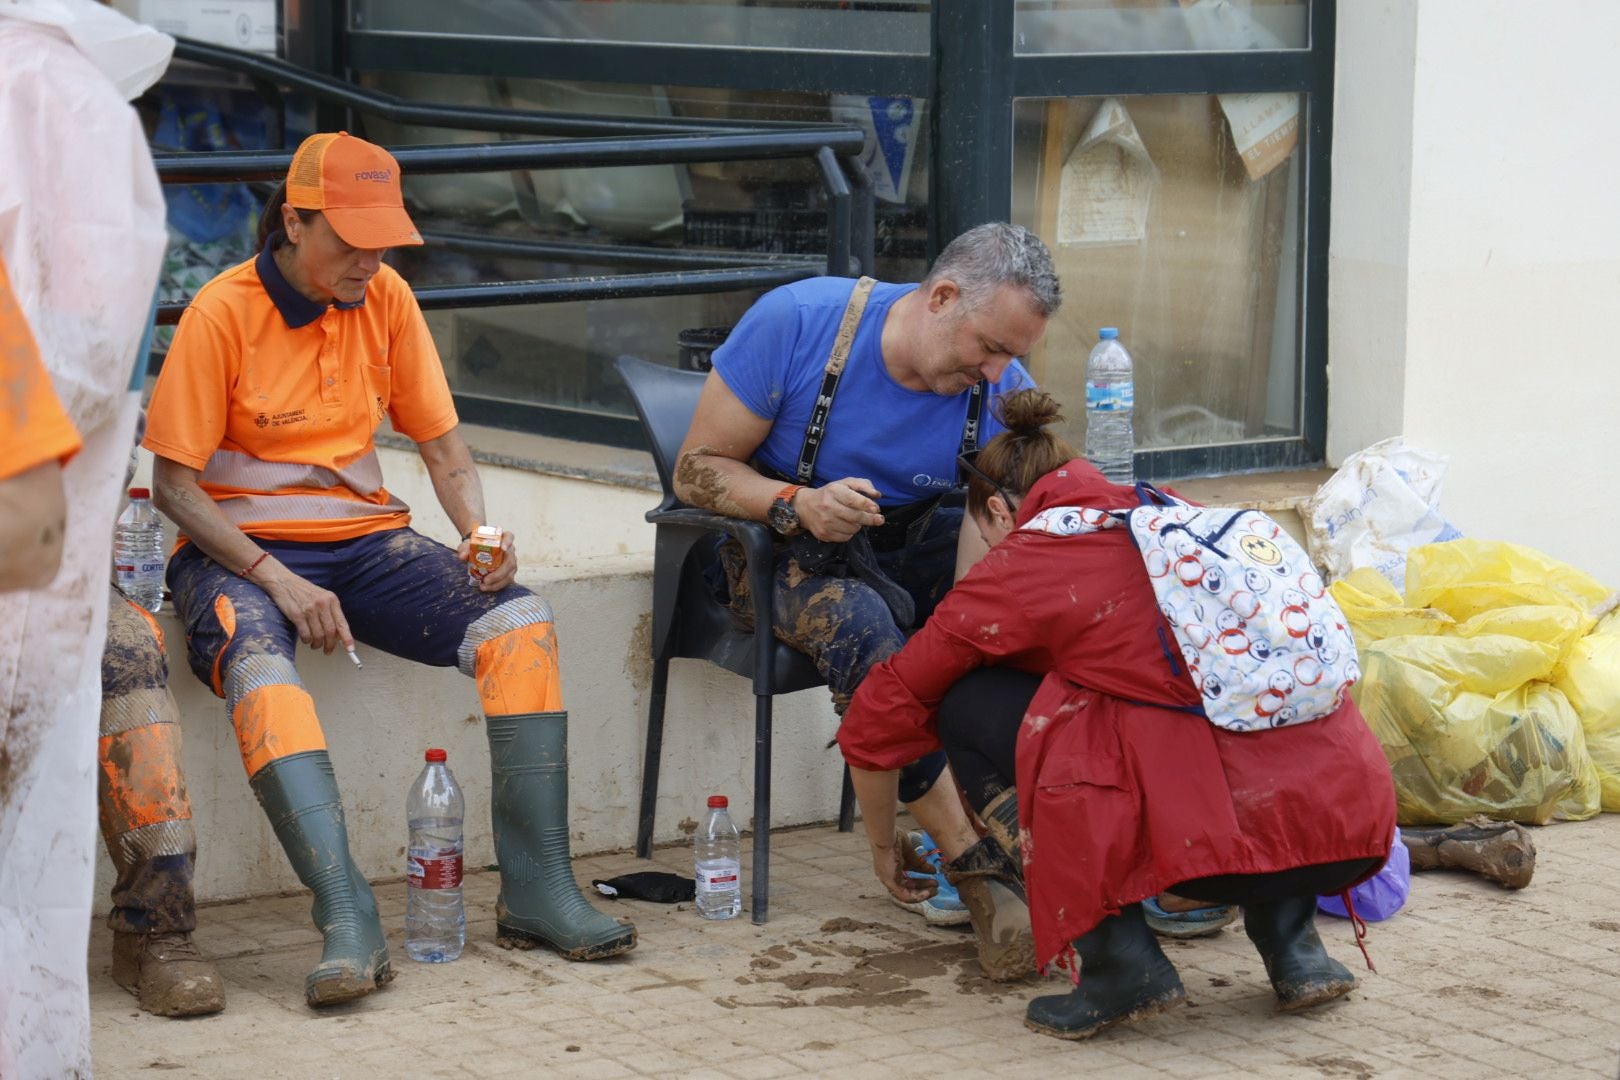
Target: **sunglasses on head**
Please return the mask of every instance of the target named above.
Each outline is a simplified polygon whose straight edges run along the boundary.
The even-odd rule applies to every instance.
[[[980,451],[976,449],[971,451],[960,454],[957,459],[957,463],[964,472],[972,475],[991,487],[995,492],[1001,496],[1010,511],[1014,509],[1015,504],[1012,498],[1001,484],[992,479],[977,467],[975,463]]]

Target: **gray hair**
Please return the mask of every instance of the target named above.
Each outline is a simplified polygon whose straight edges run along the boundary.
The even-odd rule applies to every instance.
[[[1001,222],[993,222],[977,226],[957,236],[938,256],[923,283],[923,289],[946,278],[958,286],[968,309],[977,308],[998,286],[1011,285],[1025,288],[1039,314],[1048,318],[1058,310],[1062,300],[1060,284],[1048,248],[1034,232],[1022,226]]]

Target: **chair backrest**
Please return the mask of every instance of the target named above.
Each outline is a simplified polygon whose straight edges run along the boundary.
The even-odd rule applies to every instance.
[[[678,452],[692,420],[706,377],[702,372],[685,371],[628,356],[621,356],[616,362],[616,368],[627,385],[636,411],[650,442],[650,447],[664,492],[664,508],[674,505],[673,472]]]

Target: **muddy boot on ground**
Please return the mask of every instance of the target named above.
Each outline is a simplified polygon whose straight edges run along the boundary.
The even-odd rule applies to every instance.
[[[526,949],[545,943],[570,960],[596,960],[633,950],[638,938],[634,926],[597,911],[582,895],[571,865],[569,843],[566,711],[486,716],[492,766],[492,819],[502,887],[497,901],[498,942],[504,947]]]
[[[1347,994],[1357,986],[1354,976],[1342,965],[1328,955],[1315,927],[1316,897],[1307,896],[1245,906],[1245,931],[1260,954],[1276,995],[1278,1011],[1292,1012],[1314,1007]]]
[[[253,775],[250,782],[301,882],[314,893],[313,920],[325,939],[321,961],[306,978],[305,993],[309,1005],[319,1007],[354,1000],[383,986],[394,977],[372,890],[351,859],[343,810],[330,757],[325,750],[299,753],[276,759]]]
[[[1522,888],[1529,884],[1534,870],[1536,851],[1528,830],[1518,823],[1492,821],[1481,814],[1451,826],[1400,828],[1401,838],[1411,855],[1411,870],[1460,869],[1476,873],[1510,889]]]
[[[986,977],[994,981],[1015,981],[1030,975],[1034,969],[1033,940],[1021,866],[996,840],[993,831],[958,857],[942,866],[946,877],[957,889],[962,900],[968,906],[977,941],[979,963]]]
[[[1067,994],[1037,997],[1027,1005],[1025,1025],[1036,1032],[1072,1040],[1086,1039],[1111,1026],[1145,1019],[1185,1001],[1183,984],[1145,921],[1139,903],[1123,908],[1117,916],[1109,916],[1073,944],[1080,961],[1080,980],[1076,989]]]
[[[139,934],[114,932],[112,974],[115,982],[136,996],[142,1009],[155,1014],[172,1017],[202,1016],[219,1012],[225,1008],[223,981],[213,963],[205,958],[186,932]]]

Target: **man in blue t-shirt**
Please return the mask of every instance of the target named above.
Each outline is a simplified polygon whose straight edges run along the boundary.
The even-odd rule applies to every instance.
[[[967,442],[981,444],[1000,430],[993,399],[1034,384],[1018,360],[1036,345],[1062,298],[1049,251],[1030,230],[993,222],[976,227],[947,245],[921,285],[874,284],[869,293],[846,278],[816,278],[775,289],[756,302],[718,350],[677,463],[674,490],[683,501],[727,515],[769,523],[778,534],[774,599],[777,637],[813,657],[841,713],[867,670],[899,649],[952,583],[955,567],[983,550],[976,529],[961,530],[962,510],[938,505],[938,496],[959,487],[958,457]],[[898,784],[886,774],[859,774],[856,782],[906,802],[949,860],[977,841],[951,783],[939,784],[944,758],[936,753],[901,771]],[[914,909],[928,900],[934,886],[906,877],[894,837],[871,837],[875,868],[898,902]],[[719,551],[735,613],[751,622],[752,608],[740,545],[728,541]],[[842,336],[847,355],[827,409],[829,363]],[[806,436],[818,418],[819,439]],[[976,418],[976,439],[964,438]]]

